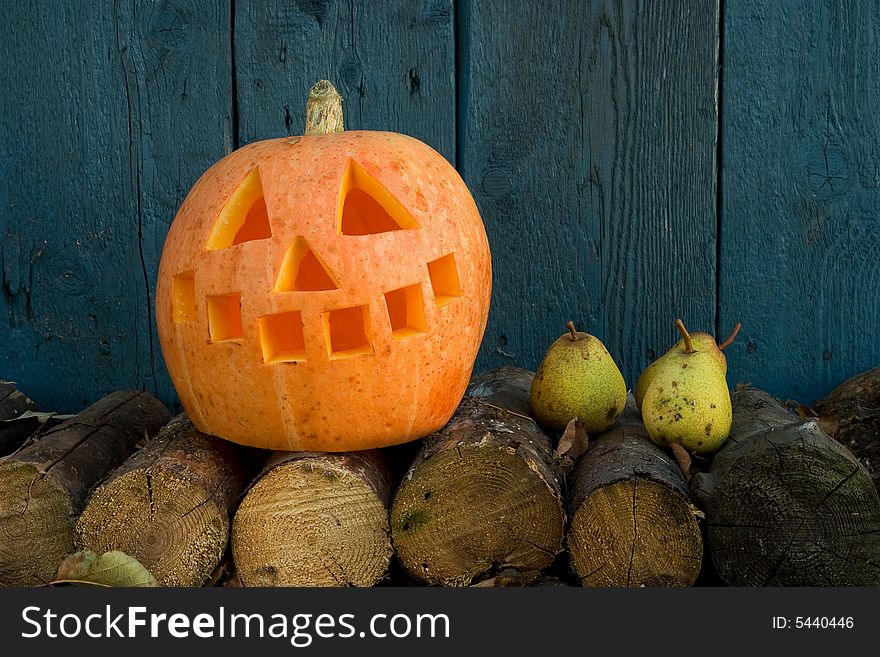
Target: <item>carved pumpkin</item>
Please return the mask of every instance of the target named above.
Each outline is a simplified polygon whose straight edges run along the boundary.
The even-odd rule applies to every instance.
[[[306,136],[255,142],[224,157],[202,176],[183,203],[168,233],[160,264],[156,306],[157,324],[164,358],[182,404],[198,429],[242,444],[271,449],[345,451],[395,444],[427,435],[445,425],[465,391],[486,324],[491,288],[491,263],[486,233],[474,202],[458,173],[443,157],[417,139],[388,132],[341,131],[341,101],[330,83],[318,83],[310,94]]]

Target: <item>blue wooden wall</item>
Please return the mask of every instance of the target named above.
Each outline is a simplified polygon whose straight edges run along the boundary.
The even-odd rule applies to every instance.
[[[808,2],[692,0],[674,3],[630,0],[543,3],[526,0],[277,0],[124,0],[93,2],[23,0],[6,5],[0,36],[0,378],[12,379],[45,410],[75,411],[118,387],[142,387],[172,403],[175,395],[163,365],[152,312],[158,263],[167,227],[192,184],[211,163],[248,141],[300,132],[307,87],[323,76],[334,81],[345,97],[347,127],[406,132],[432,145],[460,170],[481,208],[494,255],[493,305],[478,367],[515,364],[533,368],[569,318],[603,339],[633,386],[640,369],[675,340],[672,321],[681,315],[691,328],[726,334],[737,319],[745,324],[741,337],[729,351],[730,382],[748,381],[783,397],[810,403],[848,376],[880,363],[880,304],[877,291],[880,249],[880,6],[871,0]]]

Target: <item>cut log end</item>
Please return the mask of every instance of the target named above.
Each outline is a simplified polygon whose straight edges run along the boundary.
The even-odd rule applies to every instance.
[[[8,584],[29,584],[44,583],[53,579],[61,562],[74,548],[74,524],[88,494],[111,470],[121,464],[144,438],[154,435],[170,418],[168,410],[159,400],[145,392],[123,390],[108,395],[79,414],[42,435],[40,439],[24,447],[0,461],[0,582]]]
[[[624,411],[613,428],[595,440],[577,462],[569,481],[569,512],[572,518],[567,536],[570,564],[583,586],[691,586],[698,578],[703,558],[703,541],[694,506],[689,502],[685,476],[676,461],[649,438],[634,400],[630,395]]]
[[[733,396],[734,417],[742,417],[728,443],[714,456],[711,472],[711,484],[702,492],[707,523],[707,539],[716,572],[726,584],[738,586],[877,586],[880,582],[880,500],[869,476],[852,454],[822,431],[814,419],[799,420],[765,392],[739,389]],[[697,483],[704,489],[702,477]]]
[[[254,484],[239,507],[234,520],[232,537],[233,555],[242,583],[246,586],[373,586],[385,576],[392,554],[386,502],[370,481],[349,462],[350,455],[314,455],[276,465]]]
[[[721,476],[714,495],[706,505],[710,548],[718,575],[730,585],[835,586],[875,586],[880,584],[880,544],[875,537],[880,529],[880,516],[876,495],[865,472],[854,463],[845,462],[819,445],[778,445],[772,451],[756,452],[728,476]]]
[[[695,582],[702,564],[702,541],[697,518],[681,496],[659,483],[644,478],[620,481],[592,492],[574,513],[568,533],[568,544],[572,566],[582,585],[599,587],[640,586],[690,586]]]
[[[45,584],[54,578],[58,565],[73,549],[75,513],[67,493],[55,480],[44,476],[34,464],[14,461],[0,462],[0,584],[11,586],[27,586]]]
[[[91,497],[77,523],[76,532],[77,547],[100,553],[118,549],[139,560],[163,586],[200,586],[208,579],[226,551],[232,507],[244,488],[246,474],[238,448],[220,439],[198,432],[186,416],[182,414],[165,426],[158,437],[124,463]]]
[[[513,448],[501,449],[473,444],[462,444],[458,448],[441,451],[419,465],[417,474],[402,483],[397,493],[392,510],[392,531],[398,556],[407,571],[428,583],[460,586],[469,584],[478,576],[508,567],[524,572],[537,572],[546,567],[560,550],[565,517],[557,493]]]
[[[529,393],[534,374],[523,369],[505,367],[480,374],[472,380],[466,396],[447,425],[425,441],[396,492],[391,514],[392,535],[400,562],[413,577],[431,584],[463,586],[513,572],[520,573],[525,583],[551,564],[561,551],[565,520],[559,472],[555,467],[550,439],[529,415]]]
[[[77,523],[76,540],[78,547],[100,553],[112,550],[121,550],[144,564],[162,586],[200,586],[222,558],[226,544],[228,528],[227,512],[210,498],[206,499],[202,487],[166,471],[153,474],[141,470],[122,474],[96,492]]]

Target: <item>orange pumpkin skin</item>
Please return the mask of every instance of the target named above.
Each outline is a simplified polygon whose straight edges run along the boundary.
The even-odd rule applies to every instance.
[[[215,164],[200,178],[182,205],[168,233],[158,274],[156,318],[164,360],[183,406],[199,430],[242,444],[269,449],[332,451],[359,450],[410,441],[436,431],[447,422],[464,394],[486,325],[491,291],[491,261],[486,233],[474,201],[457,172],[442,156],[418,140],[396,133],[349,131],[340,133],[268,140],[242,147]],[[248,204],[247,183],[256,168],[266,211],[251,210],[238,234],[236,227]],[[396,220],[395,229],[388,229],[389,216]]]

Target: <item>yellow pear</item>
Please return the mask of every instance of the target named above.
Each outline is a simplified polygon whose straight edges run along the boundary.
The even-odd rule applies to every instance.
[[[642,417],[649,435],[654,442],[661,445],[677,444],[692,452],[704,454],[716,451],[729,434],[732,417],[731,400],[726,378],[726,362],[722,362],[714,350],[714,339],[709,346],[703,339],[699,343],[703,350],[698,350],[680,319],[675,324],[682,334],[681,349],[677,345],[659,360],[644,388],[641,409]]]
[[[589,434],[598,434],[611,427],[625,406],[627,388],[621,372],[602,342],[596,337],[584,332],[577,332],[573,323],[569,322],[567,326],[569,332],[559,338],[548,349],[532,383],[530,395],[532,411],[536,419],[545,426],[561,431],[576,416]]]
[[[716,344],[715,337],[703,332],[695,332],[690,335],[692,347],[695,351],[705,352],[709,353],[717,360],[726,375],[727,369],[727,362],[723,352],[735,339],[741,328],[741,323],[737,322],[729,336],[720,345]],[[643,397],[648,387],[664,359],[669,355],[683,352],[685,348],[685,341],[682,337],[671,349],[648,365],[639,377],[633,392],[637,407],[641,411]]]

